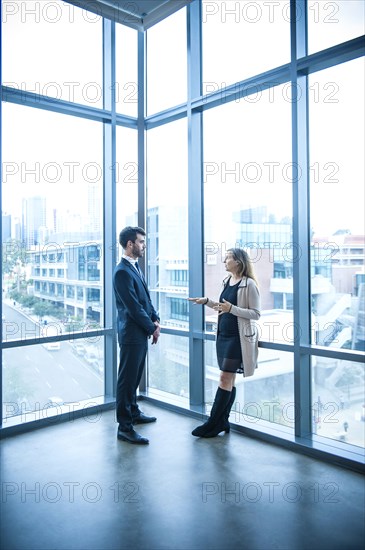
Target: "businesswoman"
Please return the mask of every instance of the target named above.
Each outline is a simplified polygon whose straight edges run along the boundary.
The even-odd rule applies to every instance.
[[[194,303],[207,306],[218,312],[218,323],[216,337],[216,345],[217,359],[220,370],[220,379],[219,384],[209,418],[204,424],[194,429],[192,435],[205,438],[217,436],[222,431],[229,432],[230,428],[228,419],[236,394],[235,379],[237,373],[241,373],[245,377],[252,376],[257,366],[258,346],[258,332],[254,322],[260,318],[260,296],[251,261],[247,253],[243,249],[237,248],[228,249],[224,261],[228,276],[223,282],[223,286],[218,303],[207,297],[195,298],[187,298]]]

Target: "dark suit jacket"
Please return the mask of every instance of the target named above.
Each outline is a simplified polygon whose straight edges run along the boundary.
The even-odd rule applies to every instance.
[[[118,312],[118,338],[119,344],[137,344],[144,343],[147,337],[153,334],[156,328],[153,321],[159,321],[159,318],[153,306],[146,283],[142,280],[135,267],[127,260],[122,258],[120,262],[115,268],[113,278],[113,284]]]

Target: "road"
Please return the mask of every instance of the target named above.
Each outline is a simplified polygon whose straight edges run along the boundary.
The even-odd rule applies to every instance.
[[[104,391],[103,382],[103,372],[95,370],[95,360],[93,369],[86,359],[90,354],[95,356],[100,366],[103,367],[103,337],[96,342],[88,343],[86,339],[78,340],[79,347],[77,355],[74,345],[67,341],[61,342],[59,350],[49,351],[42,345],[35,345],[17,348],[3,349],[4,383],[4,405],[7,416],[19,414],[25,410],[36,410],[46,405],[51,397],[58,396],[64,403],[75,402],[103,395]],[[3,341],[40,337],[40,328],[25,313],[18,309],[3,303],[3,313],[5,320],[3,324]]]

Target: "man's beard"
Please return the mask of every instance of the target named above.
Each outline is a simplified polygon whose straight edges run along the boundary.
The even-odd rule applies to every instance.
[[[143,251],[142,251],[135,245],[133,245],[133,249],[132,252],[134,257],[138,258],[143,256]]]

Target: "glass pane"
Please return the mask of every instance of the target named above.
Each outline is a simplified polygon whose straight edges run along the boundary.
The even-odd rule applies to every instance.
[[[203,0],[202,5],[203,76],[203,95],[220,89],[226,86],[284,64],[290,62],[290,7],[289,2],[260,2],[227,0],[220,2],[214,2],[207,0]]]
[[[365,4],[363,0],[338,0],[331,2],[309,0],[308,5],[308,49],[309,53],[313,53],[357,37],[364,34]]]
[[[137,131],[130,129],[118,126],[116,130],[116,141],[117,139],[116,152],[117,163],[116,170],[116,195],[117,199],[116,208],[116,226],[117,232],[116,241],[118,242],[120,231],[128,225],[134,226],[138,226],[138,169],[137,146]],[[122,253],[122,248],[118,245],[118,254]]]
[[[138,44],[137,40],[138,36],[137,31],[116,23],[116,87],[115,91],[116,95],[116,111],[129,116],[137,117],[138,97],[138,78],[137,73],[138,67],[137,48]]]
[[[285,85],[267,91],[256,96],[251,96],[237,103],[233,102],[204,113],[204,163],[203,168],[205,219],[205,295],[214,300],[219,298],[223,280],[227,275],[223,261],[227,249],[236,246],[246,249],[250,255],[258,281],[261,295],[261,339],[290,343],[293,339],[293,259],[298,252],[292,242],[292,197],[291,128],[291,107],[287,94],[289,88]],[[217,313],[206,307],[206,331],[216,331]]]
[[[3,47],[3,84],[19,89],[66,101],[70,101],[96,107],[102,107],[102,17],[62,1],[56,0],[49,2],[15,0],[10,2],[4,2],[2,15]]]
[[[186,9],[184,8],[147,30],[147,113],[152,114],[187,101],[187,49],[186,26]]]
[[[310,76],[309,80],[310,98],[309,108],[310,116],[310,180],[312,247],[311,258],[312,286],[313,342],[323,346],[341,348],[364,349],[365,335],[364,309],[365,291],[364,256],[365,241],[364,234],[364,132],[363,128],[364,114],[363,96],[364,92],[363,60],[355,60]],[[348,116],[352,111],[357,116]]]
[[[103,307],[102,208],[103,202],[102,146],[103,142],[102,124],[96,122],[17,105],[4,103],[3,108],[3,174],[3,188],[2,204],[6,230],[3,235],[3,299],[6,322],[18,323],[22,326],[23,318],[18,317],[19,313],[29,315],[33,321],[43,326],[50,323],[61,323],[63,333],[91,329],[104,324]],[[23,340],[22,331],[5,324],[5,336]]]
[[[149,286],[153,303],[159,312],[162,326],[169,327],[188,329],[188,269],[188,203],[187,172],[187,121],[184,119],[150,130],[147,136],[147,252],[148,256],[147,273]]]
[[[184,337],[162,334],[157,345],[149,345],[148,362],[148,379],[149,393],[159,394],[162,398],[162,392],[172,395],[174,400],[178,399],[183,406],[188,406],[189,390],[189,342],[188,338]],[[163,400],[169,397],[164,395]]]
[[[313,380],[312,384],[313,408],[313,433],[325,437],[361,447],[364,447],[365,432],[364,428],[365,418],[365,387],[364,364],[353,362],[322,357],[312,357]]]
[[[47,418],[55,413],[72,412],[78,402],[91,399],[103,395],[104,391],[103,375],[104,371],[104,341],[102,337],[93,338],[70,341],[62,341],[57,348],[53,348],[48,344],[28,346],[3,350],[3,418],[22,415],[33,411],[32,419],[38,419]]]
[[[235,383],[237,392],[236,399],[231,412],[230,421],[237,424],[244,423],[256,424],[260,421],[265,421],[285,426],[294,429],[294,389],[293,354],[259,348],[258,367],[252,377],[246,378],[237,374]],[[215,341],[205,341],[205,399],[208,414],[213,403],[219,380],[219,368],[217,363]]]

